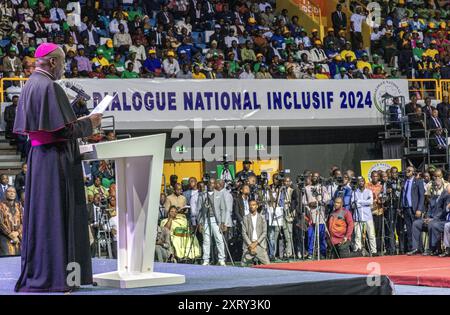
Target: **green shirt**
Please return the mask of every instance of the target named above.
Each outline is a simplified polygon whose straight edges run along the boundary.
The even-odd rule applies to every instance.
[[[139,78],[139,74],[135,72],[131,71],[131,72],[127,70],[126,70],[122,72],[121,78],[128,79]]]
[[[240,71],[240,67],[238,62],[236,61],[231,61],[230,63],[229,72],[232,73],[236,73]]]
[[[139,7],[137,11],[131,10],[128,12],[128,20],[130,21],[134,21],[137,16],[138,16],[142,17],[143,15],[142,11]]]
[[[422,56],[424,52],[424,49],[422,48],[415,47],[417,48],[413,48],[413,56],[414,56],[416,61],[422,60]]]
[[[109,74],[105,76],[107,79],[119,79],[119,76],[115,74]]]
[[[378,64],[372,63],[372,71],[374,72],[376,68],[381,68],[382,71],[384,71],[384,67],[383,64]]]
[[[105,45],[101,45],[103,46],[98,47],[104,51],[103,56],[111,63],[113,62],[114,56],[114,50],[113,48],[109,48]]]

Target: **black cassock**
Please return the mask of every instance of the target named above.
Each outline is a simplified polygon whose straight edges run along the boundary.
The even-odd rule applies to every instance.
[[[89,246],[88,222],[80,153],[76,139],[91,135],[93,130],[89,119],[77,120],[64,90],[55,82],[51,74],[37,69],[30,77],[21,93],[13,132],[20,134],[29,134],[31,139],[36,140],[28,155],[28,170],[26,178],[26,190],[23,223],[23,237],[21,253],[21,274],[14,290],[22,292],[36,292],[67,291],[74,287],[92,283],[92,269]]]

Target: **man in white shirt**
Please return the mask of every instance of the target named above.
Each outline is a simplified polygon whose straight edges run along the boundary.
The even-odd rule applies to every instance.
[[[250,213],[244,217],[242,225],[243,249],[243,254],[241,263],[243,267],[256,258],[261,264],[269,264],[270,262],[267,252],[267,225],[263,216],[258,213],[258,204],[256,200],[251,200],[249,203]]]
[[[123,17],[122,13],[118,13],[116,16],[116,18],[111,21],[109,27],[111,35],[119,32],[119,24],[122,24],[124,27],[124,31],[125,33],[129,33],[128,25],[127,24],[126,20],[123,19]]]
[[[362,177],[358,177],[358,189],[355,190],[352,195],[352,199],[353,203],[356,208],[354,212],[355,234],[355,251],[362,251],[363,249],[362,240],[364,231],[367,233],[366,242],[368,238],[368,244],[369,250],[372,254],[372,256],[376,255],[377,251],[376,244],[375,229],[372,214],[373,196],[373,192],[365,187],[365,179]]]
[[[118,24],[119,32],[115,33],[113,38],[114,46],[117,49],[122,53],[126,52],[132,44],[132,40],[130,34],[125,32],[125,29],[124,24]]]
[[[244,71],[239,75],[239,79],[255,79],[255,77],[251,70],[250,66],[251,65],[247,63],[244,67]]]
[[[169,51],[167,54],[167,58],[163,61],[163,68],[167,78],[176,78],[177,75],[180,70],[179,64],[177,60],[175,59],[175,55],[173,51]]]
[[[50,19],[52,22],[57,23],[68,20],[63,9],[60,8],[60,6],[59,1],[54,1],[54,7],[50,9]]]
[[[322,47],[322,43],[319,39],[314,42],[314,47],[310,52],[311,57],[311,61],[315,63],[315,65],[319,65],[323,68],[324,72],[328,73],[330,72],[328,64],[327,65],[328,58],[325,52]]]
[[[234,29],[230,29],[229,34],[224,39],[225,44],[227,48],[231,48],[232,46],[232,42],[234,41],[238,42],[238,38],[235,36],[235,32]]]
[[[362,14],[362,7],[358,6],[355,13],[353,14],[352,15],[350,20],[351,22],[351,36],[352,40],[353,50],[355,50],[359,49],[360,45],[358,44],[363,43],[362,30],[362,24],[364,20],[365,22],[366,16]]]
[[[132,52],[136,53],[136,59],[141,61],[141,62],[145,61],[146,57],[145,47],[142,44],[142,43],[141,39],[137,38],[134,44],[129,48],[130,53]]]

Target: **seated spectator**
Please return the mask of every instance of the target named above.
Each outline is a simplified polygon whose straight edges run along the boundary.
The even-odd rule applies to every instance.
[[[8,187],[5,193],[5,199],[0,204],[0,256],[20,255],[22,235],[23,213],[23,207],[17,200],[17,194],[14,187]]]
[[[104,50],[100,48],[98,49],[97,50],[97,56],[92,59],[92,63],[96,65],[97,67],[99,66],[104,67],[108,67],[110,64],[109,60],[104,56]]]
[[[156,76],[158,77],[162,75],[162,70],[163,70],[161,61],[160,60],[156,55],[156,51],[152,49],[150,50],[149,51],[149,56],[145,61],[143,65],[143,69],[145,74],[149,75],[151,77]]]
[[[180,70],[180,67],[178,62],[175,58],[175,54],[172,50],[167,53],[167,57],[163,62],[163,66],[164,72],[167,78],[176,78],[177,75]]]
[[[129,62],[127,65],[127,66],[126,70],[122,72],[121,77],[121,78],[126,79],[131,79],[138,78],[140,77],[139,73],[133,71],[134,65],[134,63],[133,62]]]
[[[164,228],[170,231],[170,240],[174,255],[178,259],[194,259],[200,257],[201,253],[198,241],[195,235],[189,228],[189,224],[184,213],[179,213],[175,205],[171,205],[168,210],[167,217],[161,221],[160,226],[162,228]]]
[[[171,231],[166,228],[159,225],[157,227],[156,243],[155,250],[155,261],[160,262],[167,262],[172,254],[171,251],[170,232]]]
[[[94,177],[94,184],[86,188],[87,194],[88,196],[92,196],[92,198],[95,194],[99,194],[100,198],[108,198],[109,194],[107,188],[102,185],[102,178],[100,177]]]

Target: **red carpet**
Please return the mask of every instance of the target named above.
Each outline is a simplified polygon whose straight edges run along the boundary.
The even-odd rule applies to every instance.
[[[353,274],[366,274],[373,273],[373,265],[369,266],[368,263],[378,263],[381,275],[387,275],[396,284],[438,287],[450,287],[450,259],[446,258],[417,256],[384,256],[382,257],[363,257],[334,260],[311,261],[305,262],[279,263],[267,265],[260,265],[256,267],[259,268],[304,271],[323,272]]]

